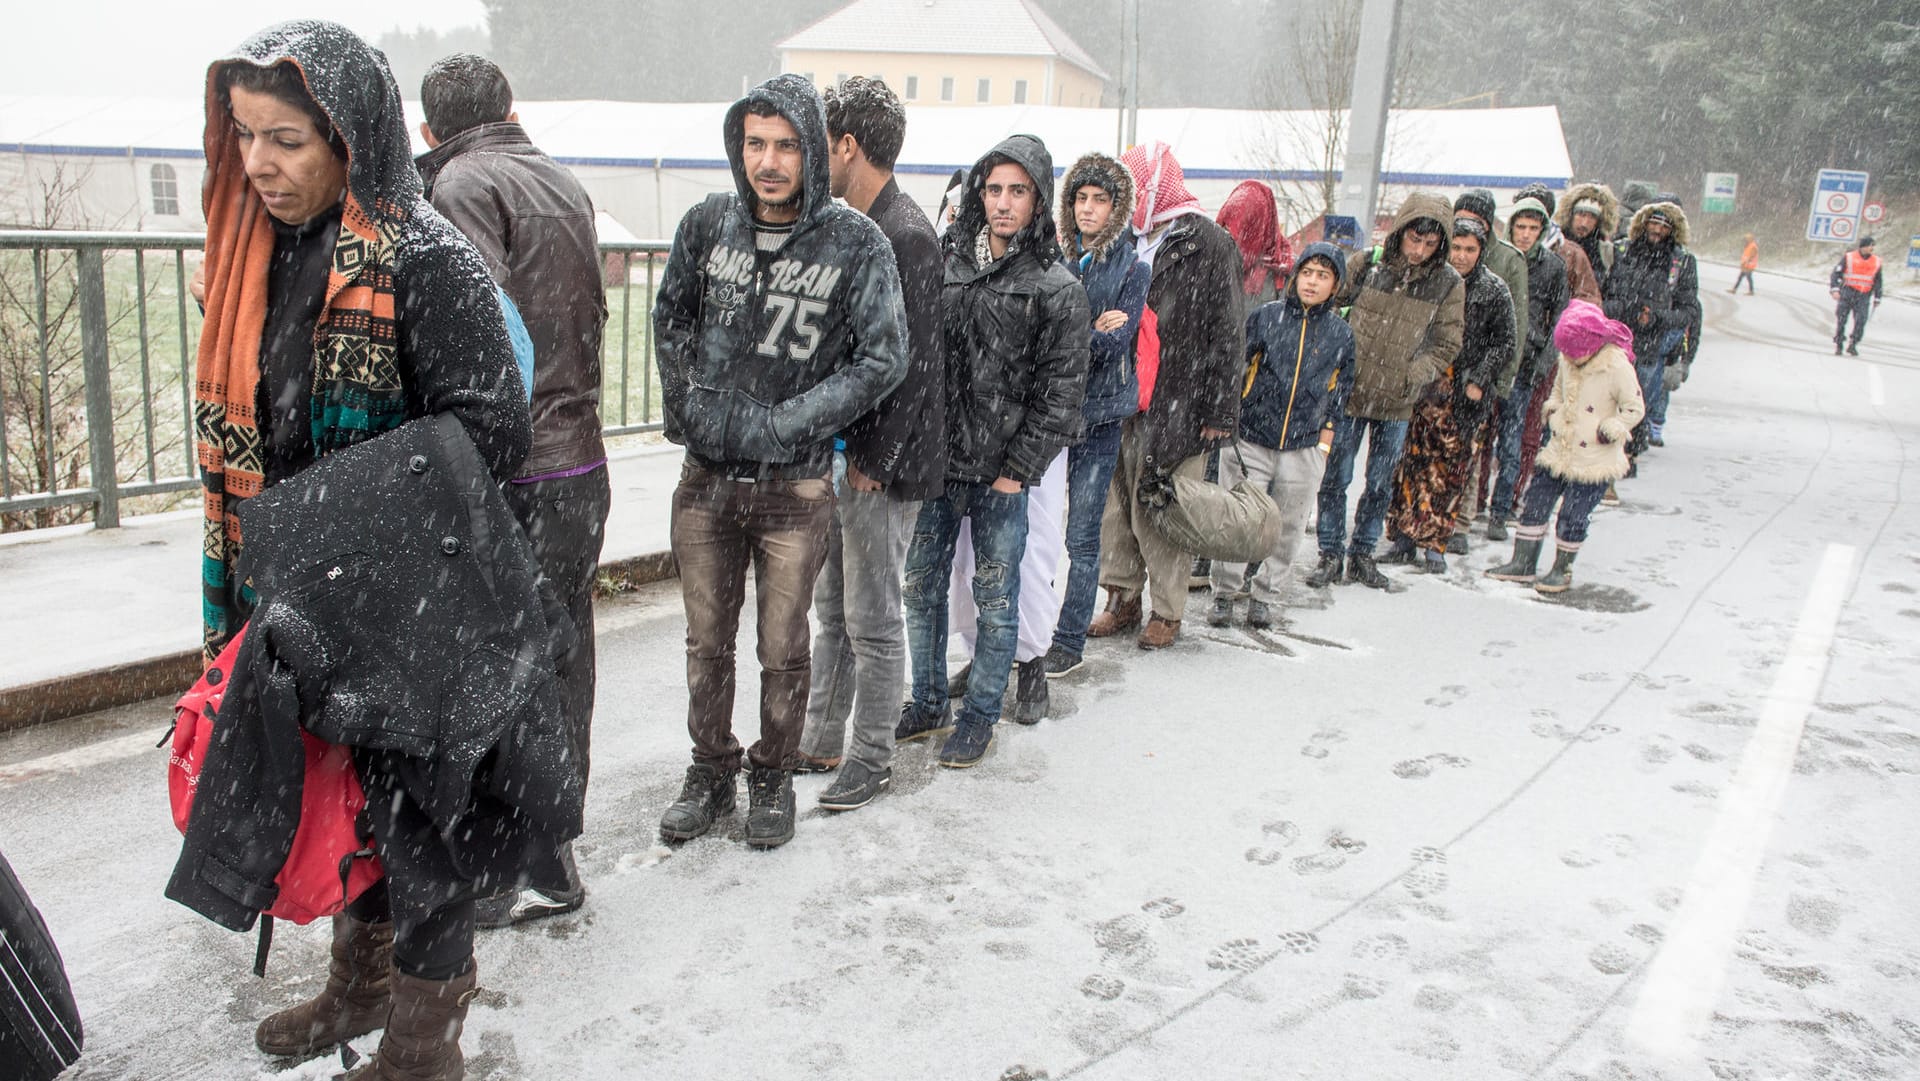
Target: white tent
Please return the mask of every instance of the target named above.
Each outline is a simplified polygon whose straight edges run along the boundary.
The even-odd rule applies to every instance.
[[[0,216],[18,222],[56,175],[74,189],[81,218],[92,227],[191,230],[203,227],[199,203],[203,106],[198,99],[33,97],[0,97],[0,192],[7,192]],[[600,208],[640,237],[667,237],[679,216],[706,193],[733,188],[719,133],[727,103],[639,103],[596,101],[525,101],[515,105],[534,142],[575,171]],[[1564,188],[1572,170],[1556,107],[1400,111],[1390,119],[1386,158],[1386,201],[1416,187],[1451,191],[1480,185],[1504,194],[1536,180]],[[1319,207],[1311,192],[1323,172],[1325,114],[1221,109],[1142,109],[1137,124],[1140,139],[1171,144],[1194,193],[1209,210],[1217,209],[1235,183],[1247,179],[1269,180],[1295,209],[1287,227],[1296,228]],[[901,184],[931,212],[953,169],[969,165],[1006,135],[1024,131],[1044,139],[1060,172],[1085,151],[1116,152],[1120,117],[1115,110],[1037,106],[909,107],[908,133],[898,166]]]

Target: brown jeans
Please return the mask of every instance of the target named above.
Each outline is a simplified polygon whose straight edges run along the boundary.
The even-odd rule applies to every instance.
[[[810,631],[808,617],[815,581],[823,565],[834,500],[828,477],[748,482],[727,478],[688,461],[672,501],[671,544],[678,566],[687,621],[688,726],[694,759],[730,772],[741,767],[742,749],[732,725],[735,684],[735,646],[748,566],[754,569],[757,649],[760,666],[760,737],[745,754],[755,768],[782,768],[796,753],[804,725],[810,678]]]

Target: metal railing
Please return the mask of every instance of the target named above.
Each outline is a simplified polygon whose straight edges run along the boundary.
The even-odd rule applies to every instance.
[[[0,230],[0,514],[16,524],[37,514],[49,525],[56,510],[89,509],[96,528],[117,527],[125,500],[178,494],[199,488],[192,434],[194,364],[200,324],[198,306],[189,303],[190,254],[205,247],[202,234],[28,230]],[[663,241],[603,242],[600,252],[609,312],[602,357],[602,415],[605,434],[615,436],[660,429],[653,360],[652,297],[670,245]]]

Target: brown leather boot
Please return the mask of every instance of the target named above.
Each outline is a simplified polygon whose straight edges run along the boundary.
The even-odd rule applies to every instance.
[[[256,1029],[256,1045],[268,1055],[308,1058],[327,1048],[381,1027],[387,1018],[392,970],[393,923],[366,923],[340,913],[334,916],[330,963],[326,983],[315,998],[267,1017]]]
[[[1121,590],[1108,587],[1109,601],[1106,610],[1100,613],[1091,621],[1087,633],[1089,637],[1097,638],[1113,636],[1140,626],[1142,611],[1141,599],[1137,594],[1127,599]]]
[[[1144,650],[1151,650],[1163,648],[1172,644],[1177,639],[1181,621],[1167,619],[1157,614],[1152,615],[1137,639],[1138,647]]]
[[[391,1008],[379,1048],[371,1060],[345,1076],[345,1081],[463,1081],[464,1060],[459,1041],[470,1003],[477,993],[477,968],[470,959],[467,973],[444,981],[421,979],[396,971],[393,977]]]

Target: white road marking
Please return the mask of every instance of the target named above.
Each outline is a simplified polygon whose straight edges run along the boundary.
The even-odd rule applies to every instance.
[[[1865,366],[1867,371],[1870,404],[1875,407],[1883,407],[1885,403],[1885,392],[1883,378],[1880,367],[1868,361]]]
[[[1679,1060],[1688,1059],[1705,1032],[1724,983],[1734,937],[1743,921],[1808,714],[1823,681],[1835,632],[1852,572],[1855,548],[1844,545],[1828,545],[1751,741],[1728,788],[1664,945],[1652,963],[1626,1029],[1630,1039],[1648,1050]]]
[[[72,773],[143,754],[153,755],[155,776],[159,778],[168,752],[155,746],[163,730],[157,728],[7,765],[0,765],[0,787],[51,773]]]

